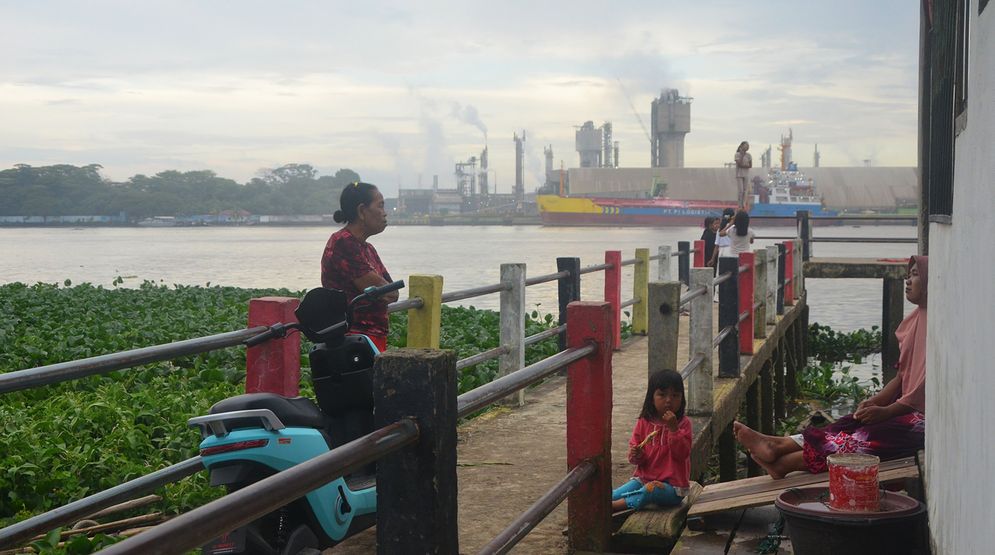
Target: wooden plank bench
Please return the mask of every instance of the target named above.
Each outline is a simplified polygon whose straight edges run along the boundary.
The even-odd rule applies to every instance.
[[[689,488],[689,492],[680,505],[673,507],[644,509],[637,511],[629,511],[621,525],[613,536],[613,545],[628,550],[639,550],[646,549],[658,551],[668,549],[680,536],[685,523],[687,514],[702,493],[704,488],[696,482],[692,481]]]
[[[772,504],[778,495],[786,489],[797,487],[807,487],[811,486],[828,487],[828,473],[812,474],[798,471],[778,481],[765,476],[707,485],[686,516],[690,517],[699,516],[728,510],[754,507]],[[879,482],[884,484],[916,477],[919,472],[914,456],[880,463],[879,469]]]

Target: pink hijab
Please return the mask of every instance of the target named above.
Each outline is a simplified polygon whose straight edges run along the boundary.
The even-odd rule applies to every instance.
[[[901,393],[897,401],[910,407],[919,412],[925,412],[926,335],[927,322],[928,256],[912,256],[909,260],[908,267],[910,272],[914,264],[917,267],[922,287],[922,295],[917,307],[901,322],[895,333],[899,343],[900,354],[898,363],[899,371],[898,375],[902,381]]]

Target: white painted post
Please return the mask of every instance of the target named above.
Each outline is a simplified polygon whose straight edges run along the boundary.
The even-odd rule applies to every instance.
[[[706,293],[691,300],[690,307],[690,346],[689,351],[691,358],[701,355],[704,360],[688,379],[688,413],[694,415],[705,415],[713,413],[713,304],[714,272],[711,267],[691,269],[690,291],[702,286],[706,287]]]
[[[766,247],[766,254],[768,266],[766,277],[767,281],[766,286],[767,295],[766,304],[769,308],[766,312],[767,323],[775,326],[777,317],[777,309],[778,265],[779,252],[776,245]]]
[[[522,263],[501,264],[500,271],[500,279],[503,284],[510,285],[510,289],[502,290],[500,294],[500,345],[507,347],[507,351],[500,356],[499,361],[498,376],[505,376],[524,367],[525,337],[524,333],[526,264]],[[510,404],[524,405],[524,390],[520,390],[515,394],[511,395],[505,400]]]
[[[659,257],[658,264],[658,273],[656,282],[667,282],[672,281],[671,274],[671,246],[658,246],[658,253]]]
[[[759,305],[754,314],[754,338],[759,339],[765,338],[767,334],[767,319],[766,315],[768,292],[767,269],[767,251],[764,249],[758,249],[754,251],[756,264],[754,278],[754,303]]]

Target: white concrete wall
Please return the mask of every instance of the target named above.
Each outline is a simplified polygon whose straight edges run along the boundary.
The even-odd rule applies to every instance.
[[[988,6],[979,18],[976,2],[971,2],[967,126],[956,139],[952,225],[930,224],[930,254],[927,389],[926,463],[929,480],[927,495],[931,533],[938,553],[951,555],[995,553],[995,430],[995,234],[995,3]]]

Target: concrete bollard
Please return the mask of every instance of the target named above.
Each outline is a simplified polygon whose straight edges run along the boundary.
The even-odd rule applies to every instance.
[[[501,354],[498,360],[498,377],[505,376],[524,367],[525,357],[525,337],[524,330],[526,265],[522,263],[508,263],[500,265],[500,279],[502,283],[511,287],[500,292],[500,345],[507,347],[507,352]],[[520,406],[524,405],[524,390],[520,390],[504,400],[510,404]]]
[[[567,321],[567,308],[570,302],[580,300],[581,287],[580,284],[580,259],[576,257],[559,257],[557,260],[557,272],[568,271],[568,275],[558,280],[558,291],[559,325],[564,325]],[[564,331],[559,334],[559,348],[562,352],[566,347],[566,332]]]
[[[762,339],[766,337],[767,315],[768,284],[767,275],[768,264],[767,261],[767,250],[763,249],[759,249],[754,252],[756,263],[754,281],[754,304],[758,305],[754,315],[754,338],[758,339]]]
[[[634,268],[633,289],[633,295],[638,301],[632,306],[633,310],[632,315],[632,334],[646,335],[648,323],[647,320],[649,257],[649,248],[636,248],[635,253],[636,264]]]
[[[712,267],[692,268],[690,290],[704,286],[707,292],[690,300],[690,317],[689,352],[691,357],[703,356],[701,364],[688,378],[688,391],[687,412],[692,415],[710,415],[714,410],[713,387],[713,305],[714,273]]]
[[[587,460],[596,466],[595,474],[572,491],[568,498],[568,538],[571,552],[585,551],[600,553],[607,552],[611,535],[611,517],[610,500],[612,484],[611,445],[612,379],[611,365],[614,333],[612,309],[607,303],[575,302],[568,307],[568,346],[572,348],[594,343],[598,346],[596,353],[570,364],[567,374],[567,462],[569,471]]]
[[[621,338],[621,265],[622,259],[620,251],[605,251],[605,264],[611,266],[605,270],[604,287],[605,292],[604,301],[610,303],[613,313],[613,327],[614,331],[613,344],[616,349],[620,348]]]
[[[679,324],[681,283],[672,281],[665,283],[649,283],[649,308],[648,353],[647,357],[648,365],[648,375],[664,369],[678,371],[677,358],[679,335]]]
[[[719,276],[730,272],[732,277],[719,284],[719,328],[720,332],[730,326],[731,330],[719,345],[719,377],[739,377],[740,373],[738,326],[739,303],[738,286],[738,272],[739,260],[735,257],[719,257]]]
[[[246,393],[268,392],[295,398],[299,393],[300,369],[300,333],[290,333],[285,338],[272,340],[246,349]],[[287,324],[297,322],[294,311],[299,305],[299,299],[286,297],[263,297],[249,300],[248,327],[269,326],[278,323]]]
[[[776,245],[771,245],[766,248],[766,254],[768,263],[767,272],[767,282],[766,286],[767,290],[766,309],[767,324],[772,325],[776,325],[778,312],[777,306],[778,292],[778,249]]]
[[[657,281],[662,282],[672,281],[671,273],[672,251],[670,246],[660,246],[658,249],[658,264]]]
[[[407,348],[439,348],[441,324],[441,299],[443,284],[443,277],[436,275],[411,275],[408,280],[409,298],[421,298],[423,302],[422,308],[412,308],[408,310],[408,325]]]
[[[418,442],[403,449],[389,454],[377,461],[377,554],[409,553],[442,554],[458,553],[457,499],[456,446],[457,401],[456,358],[452,351],[410,349],[386,350],[375,362],[373,378],[375,428],[383,427],[405,417],[415,417],[420,435]]]
[[[740,266],[746,266],[746,270],[738,273],[738,299],[737,320],[742,313],[746,313],[746,318],[739,322],[739,339],[740,353],[750,355],[754,354],[754,312],[753,308],[754,298],[754,288],[755,254],[751,252],[739,253],[738,261]]]

